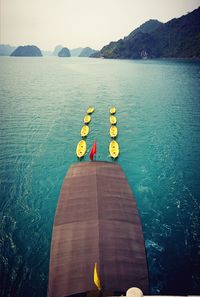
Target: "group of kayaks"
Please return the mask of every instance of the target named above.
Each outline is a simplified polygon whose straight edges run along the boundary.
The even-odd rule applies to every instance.
[[[83,139],[89,134],[90,130],[89,126],[88,125],[91,121],[91,115],[94,111],[94,107],[90,107],[87,109],[87,113],[85,116],[83,120],[84,124],[82,128],[80,133],[82,137],[82,140],[79,141],[76,148],[76,154],[78,158],[82,158],[86,154],[87,148],[86,141]],[[116,138],[118,134],[118,130],[116,125],[117,121],[117,119],[115,115],[116,111],[116,109],[117,108],[114,107],[110,108],[110,123],[111,125],[109,133],[112,139],[109,146],[109,152],[111,157],[115,159],[118,157],[119,153],[119,145],[115,139]]]
[[[113,139],[110,143],[109,148],[110,156],[115,159],[118,157],[120,150],[119,151],[119,146],[118,142],[113,138],[116,138],[118,134],[118,130],[116,125],[117,123],[117,119],[115,115],[114,114],[116,113],[116,109],[117,108],[113,107],[111,108],[110,109],[110,123],[111,125],[109,133],[110,133],[110,137]]]
[[[87,115],[85,116],[83,122],[84,120],[84,125],[81,130],[81,135],[82,137],[86,137],[89,133],[90,130],[88,125],[91,121],[91,115],[94,111],[94,108],[93,107],[89,107],[87,111]]]
[[[81,134],[82,138],[85,138],[89,133],[90,129],[88,125],[91,121],[91,115],[94,111],[94,107],[89,107],[87,110],[87,116],[86,114],[83,120],[84,124],[81,130]],[[76,154],[78,158],[82,158],[86,153],[87,149],[86,141],[83,139],[77,144],[76,153]]]

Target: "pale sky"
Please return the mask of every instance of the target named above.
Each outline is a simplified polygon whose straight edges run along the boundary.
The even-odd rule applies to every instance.
[[[32,44],[39,46],[43,50],[53,50],[55,46],[60,44],[69,48],[84,47],[89,46],[95,49],[100,49],[111,41],[117,40],[126,36],[132,31],[146,21],[150,19],[158,19],[159,21],[166,22],[175,17],[179,17],[192,11],[200,6],[200,0],[0,0],[0,43],[14,45],[14,46]]]

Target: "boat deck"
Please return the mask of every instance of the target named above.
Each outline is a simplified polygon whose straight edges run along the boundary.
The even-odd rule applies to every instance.
[[[48,297],[63,297],[75,294],[97,290],[93,281],[94,263],[98,262],[98,267],[101,285],[105,292],[125,292],[129,288],[135,286],[141,289],[144,294],[148,294],[148,275],[146,258],[142,228],[135,200],[122,169],[118,164],[107,162],[93,162],[83,162],[72,165],[68,171],[61,190],[54,221],[51,249],[49,272],[49,278]]]

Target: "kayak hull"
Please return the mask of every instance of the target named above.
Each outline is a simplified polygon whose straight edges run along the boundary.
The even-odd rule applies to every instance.
[[[87,110],[87,114],[92,114],[94,111],[94,107],[89,107]]]
[[[114,125],[117,123],[117,120],[115,116],[111,115],[110,118],[110,122],[113,126]]]
[[[89,133],[90,130],[88,126],[86,125],[84,125],[81,130],[81,135],[82,137],[86,137]]]
[[[116,126],[114,125],[113,124],[110,128],[109,134],[110,132],[110,137],[114,138],[117,137],[118,133],[118,130]]]
[[[110,114],[115,114],[116,113],[116,109],[117,108],[113,107],[111,108],[110,109]]]
[[[110,142],[109,148],[110,156],[114,159],[116,159],[119,155],[120,150],[119,149],[119,143],[118,145],[117,141],[113,140]]]
[[[86,124],[90,123],[91,119],[91,116],[90,115],[86,115],[84,118],[84,123]]]
[[[87,147],[86,144],[87,143],[83,140],[82,140],[77,144],[76,153],[77,157],[80,158],[81,158],[85,155]]]

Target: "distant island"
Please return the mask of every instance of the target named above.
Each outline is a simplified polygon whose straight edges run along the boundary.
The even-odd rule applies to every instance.
[[[20,46],[15,49],[11,54],[10,56],[25,57],[41,57],[42,55],[41,50],[36,46],[32,45],[28,45],[26,46]]]
[[[81,53],[83,50],[83,48],[82,47],[78,47],[80,48],[70,49],[71,56],[78,57]]]
[[[89,47],[85,47],[81,52],[79,55],[79,57],[88,57],[93,54],[97,52],[97,51]]]
[[[61,45],[57,45],[54,49],[53,51],[47,50],[41,50],[37,47],[32,45],[22,46],[17,46],[19,47],[2,44],[0,44],[0,56],[19,56],[17,57],[24,56],[56,56],[60,53],[61,57],[71,57],[69,56],[76,57],[88,57],[92,54],[96,53],[98,51],[89,47],[82,48],[82,47],[71,49],[66,48],[67,50],[62,51],[64,47]]]
[[[16,49],[16,47],[8,45],[0,44],[0,56],[10,56],[12,52]]]
[[[58,53],[62,50],[63,46],[61,45],[57,45],[52,53],[52,55],[57,56],[58,56]]]
[[[70,57],[71,55],[69,49],[67,47],[63,47],[58,53],[58,57]]]
[[[166,23],[162,23],[156,20],[149,20],[138,28],[133,31],[126,37],[117,41],[109,43],[96,53],[92,54],[91,57],[98,57],[117,59],[137,59],[160,58],[200,58],[200,6],[199,8],[188,14],[176,19],[173,19]]]

